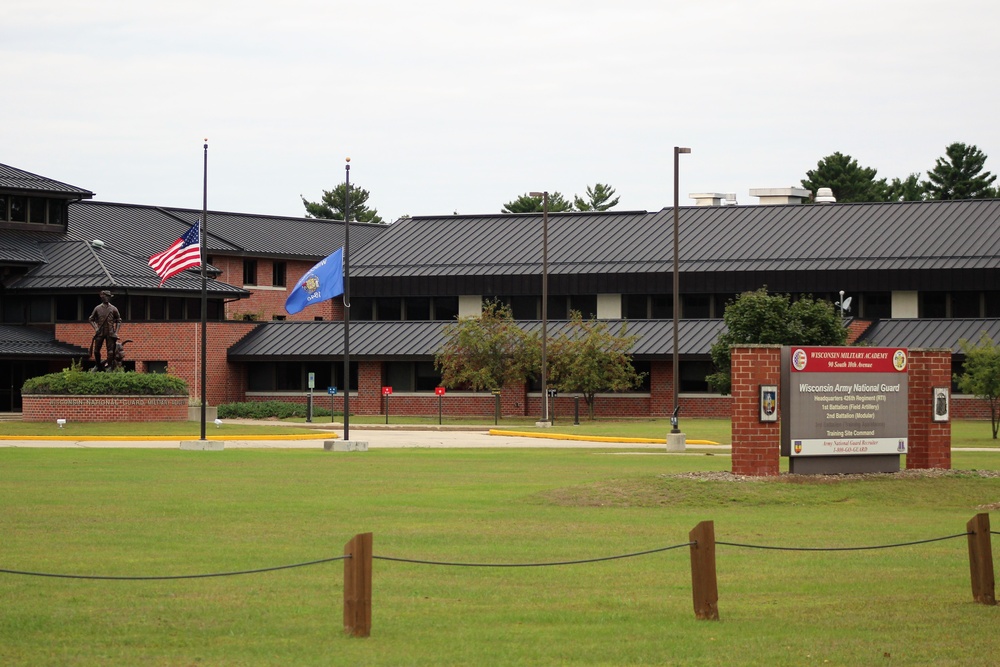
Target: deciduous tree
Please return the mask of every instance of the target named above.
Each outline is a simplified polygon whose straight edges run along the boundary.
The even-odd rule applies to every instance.
[[[534,374],[540,359],[538,337],[527,333],[515,323],[510,307],[494,299],[485,303],[481,315],[461,318],[445,327],[445,343],[435,357],[435,365],[442,375],[442,384],[449,388],[468,387],[475,391],[498,390],[506,385],[524,382]]]
[[[958,341],[965,356],[962,374],[954,376],[959,388],[963,393],[973,395],[988,402],[991,414],[992,437],[996,441],[1000,424],[1000,415],[997,410],[1000,406],[1000,348],[984,331],[975,345],[964,339]]]
[[[629,351],[638,339],[636,335],[628,335],[625,323],[618,332],[609,330],[607,323],[599,320],[583,319],[580,312],[572,311],[568,330],[547,344],[547,357],[551,371],[552,385],[562,392],[577,392],[583,396],[588,407],[590,419],[594,420],[594,402],[596,394],[600,392],[626,391],[638,385],[644,377],[633,368]]]
[[[809,297],[801,297],[793,302],[790,295],[770,295],[764,286],[756,291],[744,293],[727,305],[724,316],[727,329],[711,347],[710,353],[717,372],[706,378],[710,387],[726,395],[731,391],[731,346],[741,344],[822,345],[843,345],[846,341],[847,332],[839,315],[831,303]]]

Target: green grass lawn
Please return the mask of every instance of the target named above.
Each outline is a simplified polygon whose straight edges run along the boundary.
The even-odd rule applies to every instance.
[[[534,563],[586,559],[683,544],[698,521],[714,520],[717,540],[752,544],[821,547],[891,544],[961,533],[973,514],[1000,508],[1000,480],[969,473],[938,477],[810,478],[736,482],[680,474],[729,470],[729,457],[570,449],[489,450],[405,449],[333,454],[319,450],[231,450],[213,453],[163,450],[0,448],[0,569],[121,576],[216,573],[296,563],[340,555],[353,534],[373,532],[375,556],[468,563]],[[244,576],[163,581],[109,581],[32,577],[0,573],[0,664],[23,665],[488,665],[802,665],[993,665],[1000,650],[1000,609],[972,603],[965,537],[909,547],[857,552],[788,552],[718,546],[720,622],[694,620],[687,549],[591,564],[532,568],[469,568],[375,560],[372,637],[352,640],[342,633],[343,566],[339,562]],[[1000,461],[995,452],[957,452],[953,467],[963,470],[998,470]]]

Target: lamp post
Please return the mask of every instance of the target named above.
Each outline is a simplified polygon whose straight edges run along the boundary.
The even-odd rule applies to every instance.
[[[673,300],[672,304],[673,324],[673,351],[672,364],[673,386],[673,410],[671,420],[671,435],[675,441],[679,440],[679,448],[682,452],[684,448],[684,437],[679,428],[679,307],[680,303],[679,296],[679,154],[690,154],[691,148],[674,146],[674,175],[673,230]],[[668,436],[668,450],[671,450],[671,438]]]
[[[533,197],[542,197],[543,205],[543,235],[542,258],[542,293],[541,314],[542,320],[541,343],[541,373],[542,407],[541,420],[535,425],[544,427],[551,425],[548,409],[547,372],[547,358],[546,354],[547,340],[547,311],[548,289],[547,250],[547,236],[549,195],[548,191],[540,192],[532,192],[528,194]]]

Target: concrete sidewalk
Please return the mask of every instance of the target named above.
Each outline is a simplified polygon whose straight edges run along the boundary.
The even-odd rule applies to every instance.
[[[576,448],[636,450],[665,453],[665,443],[624,441],[618,442],[580,440],[540,436],[524,437],[510,434],[492,435],[485,429],[434,428],[376,427],[352,426],[349,433],[351,442],[366,442],[369,449],[392,448]],[[67,448],[120,448],[179,449],[182,443],[200,442],[199,438],[153,438],[119,439],[73,438],[71,434],[57,438],[35,438],[9,439],[0,437],[0,447]],[[210,428],[206,433],[208,443],[223,441],[225,449],[322,449],[327,440],[342,441],[343,430],[334,426],[336,437],[320,432],[314,434],[230,439],[213,435]],[[708,452],[729,453],[729,445],[688,445],[688,453],[704,454]]]

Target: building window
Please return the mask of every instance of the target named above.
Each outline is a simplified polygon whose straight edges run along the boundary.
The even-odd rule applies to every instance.
[[[272,285],[278,287],[286,287],[286,271],[287,267],[286,262],[274,260],[273,264]]]
[[[457,319],[458,315],[458,297],[435,297],[433,301],[433,309],[434,307],[433,319],[440,321],[448,321]]]
[[[871,292],[862,294],[860,307],[856,307],[855,310],[859,316],[869,320],[891,318],[891,292]]]
[[[184,298],[178,297],[167,297],[167,312],[166,319],[175,320],[181,320],[185,319]]]
[[[351,321],[370,321],[374,320],[374,299],[370,297],[352,297],[349,312]]]
[[[132,321],[145,321],[147,318],[146,305],[147,307],[147,297],[143,296],[129,296],[126,304],[127,310],[122,312],[123,317],[127,320]]]
[[[411,297],[404,300],[405,314],[405,319],[409,321],[423,321],[431,319],[431,300],[427,297]]]
[[[27,198],[23,196],[11,196],[9,200],[9,218],[11,222],[27,222]]]
[[[48,297],[35,297],[30,300],[29,305],[29,322],[34,323],[48,323],[52,322],[52,300]]]
[[[921,292],[919,296],[919,317],[927,319],[938,319],[947,317],[947,293],[941,292]]]
[[[984,316],[989,318],[1000,317],[1000,292],[994,291],[989,291],[984,293]]]
[[[46,220],[46,200],[39,197],[30,197],[28,200],[28,222],[38,224],[44,224]]]
[[[3,322],[9,324],[25,324],[25,303],[23,299],[19,297],[7,297],[3,302]]]
[[[257,261],[254,259],[243,259],[243,284],[252,286],[257,285]]]
[[[375,311],[376,319],[380,321],[398,321],[402,320],[402,302],[400,298],[396,297],[381,297],[376,299]]]
[[[951,294],[951,310],[950,317],[957,318],[981,318],[980,297],[980,292],[957,292]]]
[[[683,296],[681,315],[685,319],[707,319],[711,317],[711,296],[703,294],[689,294]]]
[[[167,373],[167,369],[168,361],[145,361],[146,373],[156,373],[163,374]]]
[[[679,386],[680,392],[707,393],[709,389],[706,377],[714,372],[712,361],[703,361],[693,360],[691,361],[681,361],[679,364],[680,369]]]
[[[162,297],[150,297],[148,305],[148,319],[154,321],[158,321],[166,319],[166,300]]]
[[[392,387],[394,392],[431,391],[440,385],[441,379],[440,373],[434,367],[434,363],[430,361],[424,362],[386,362],[384,366],[384,380],[387,385]]]
[[[77,322],[81,320],[79,309],[79,300],[78,296],[62,295],[55,296],[56,321],[63,322]]]
[[[626,319],[637,320],[649,319],[649,297],[645,295],[627,294],[622,296],[622,317]]]
[[[576,295],[569,298],[569,309],[580,313],[583,319],[595,319],[597,311],[597,295]]]

